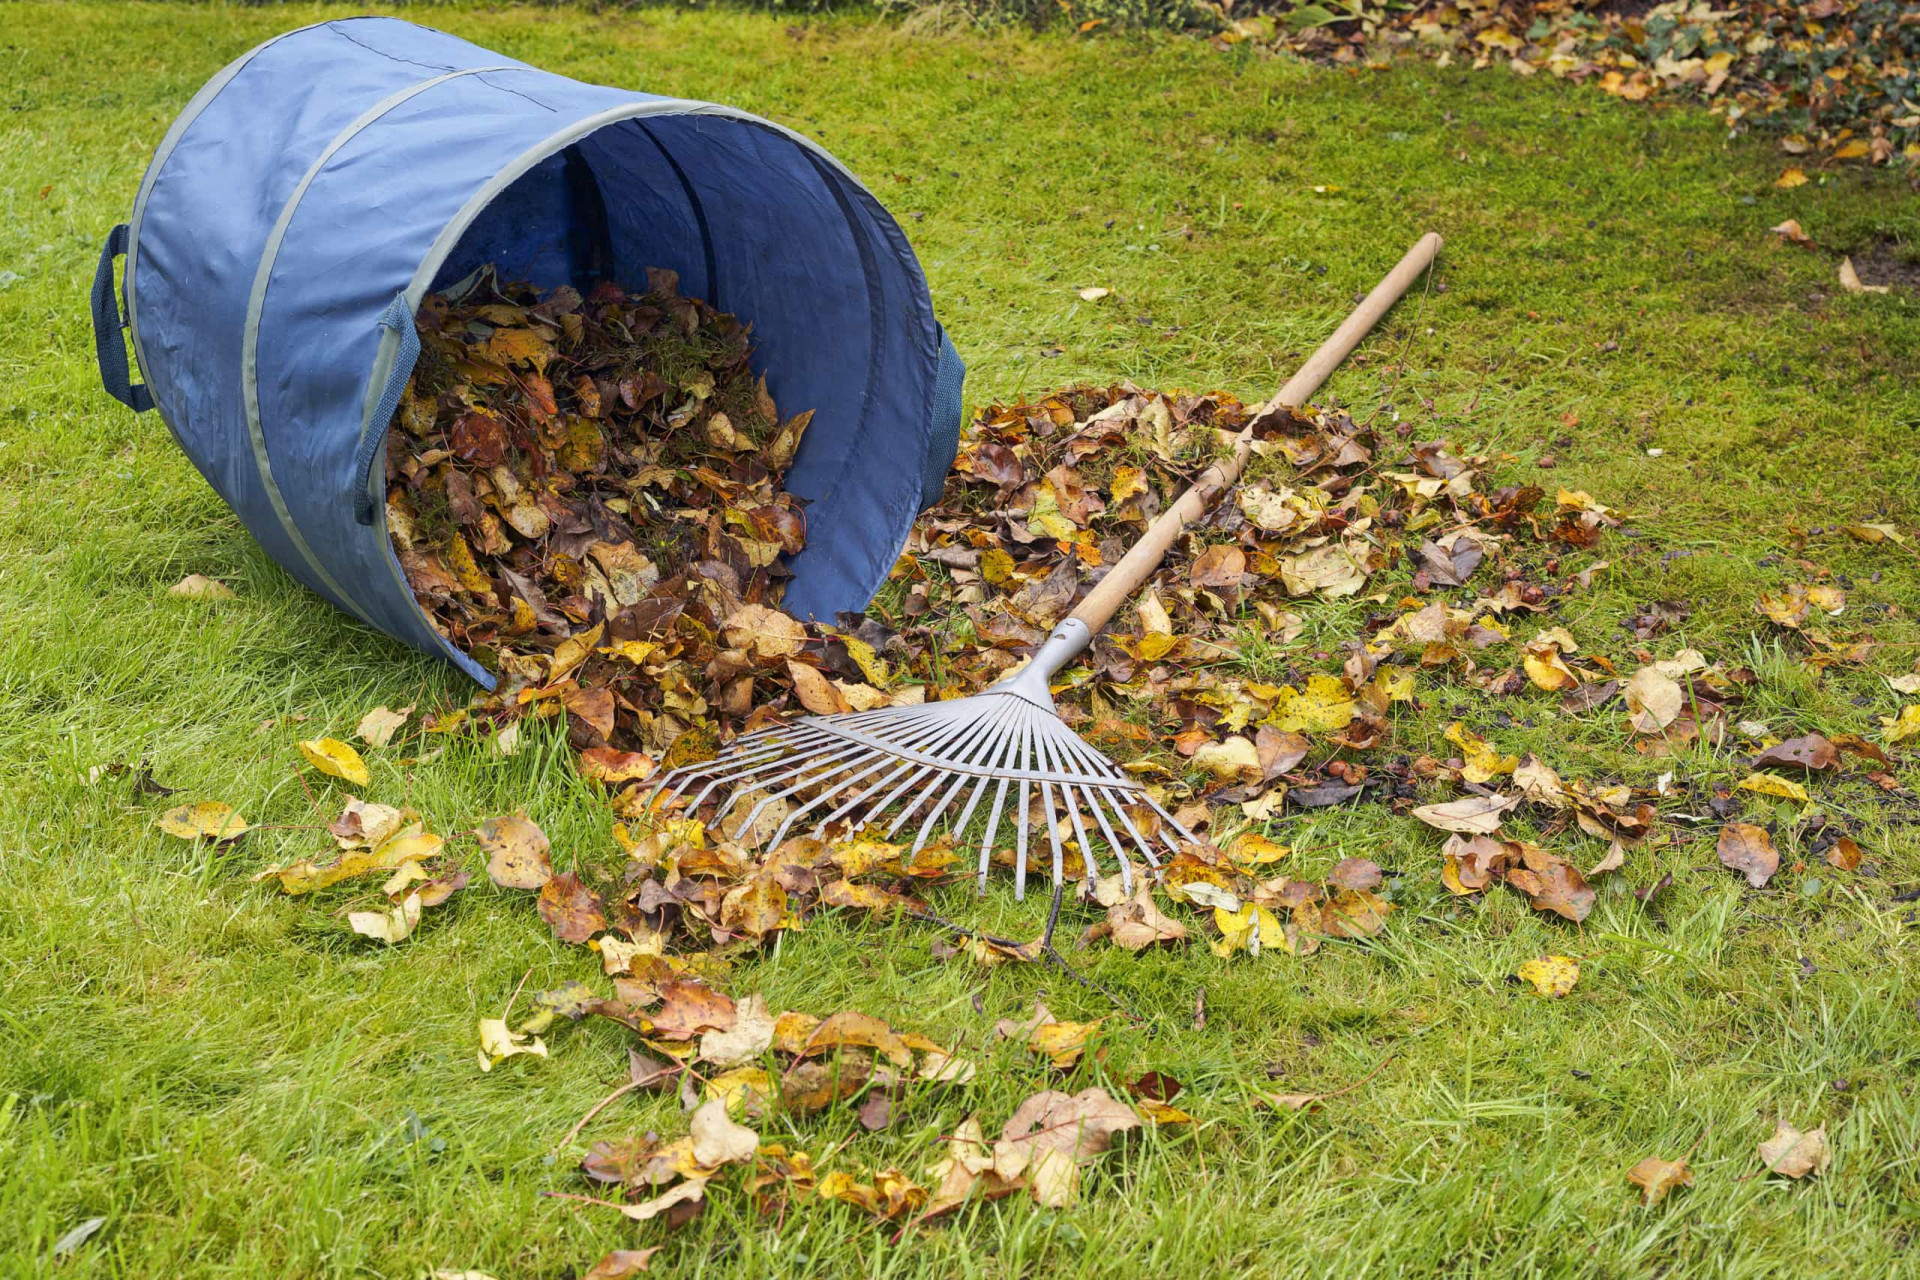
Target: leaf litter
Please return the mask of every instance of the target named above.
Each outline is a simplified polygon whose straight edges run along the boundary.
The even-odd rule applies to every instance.
[[[528,894],[555,937],[595,955],[603,986],[577,982],[532,997],[528,1016],[479,1022],[480,1067],[547,1054],[557,1028],[601,1017],[637,1036],[632,1076],[618,1091],[673,1089],[704,1118],[682,1147],[647,1136],[619,1148],[654,1171],[608,1202],[635,1220],[697,1214],[710,1179],[736,1166],[758,1205],[833,1199],[879,1217],[936,1216],[972,1197],[1026,1193],[1039,1204],[1072,1203],[1090,1150],[1035,1139],[1055,1116],[1096,1132],[1193,1122],[1163,1097],[1036,1093],[992,1145],[970,1118],[921,1181],[895,1169],[817,1171],[806,1153],[743,1138],[760,1117],[846,1110],[865,1130],[891,1127],[918,1089],[965,1087],[980,1067],[957,1052],[850,1009],[822,1019],[723,994],[730,953],[769,945],[825,909],[945,923],[922,900],[961,860],[944,840],[921,851],[837,829],[768,846],[769,824],[721,829],[642,803],[652,775],[784,715],[969,694],[1016,664],[1234,429],[1259,416],[1258,464],[1233,501],[1194,528],[1131,610],[1062,681],[1062,713],[1207,837],[1183,845],[1158,879],[1088,878],[1081,897],[1104,913],[1082,941],[1141,951],[1206,939],[1216,952],[1308,956],[1326,941],[1372,937],[1395,908],[1376,862],[1348,856],[1323,878],[1284,874],[1293,852],[1263,832],[1266,819],[1331,803],[1382,803],[1445,833],[1439,878],[1452,894],[1472,897],[1503,881],[1539,910],[1578,924],[1594,906],[1594,878],[1620,871],[1630,851],[1660,840],[1651,792],[1569,778],[1455,720],[1444,736],[1459,757],[1384,757],[1393,709],[1424,683],[1448,683],[1499,699],[1541,688],[1576,714],[1617,716],[1639,752],[1656,757],[1694,740],[1725,741],[1752,677],[1688,650],[1620,672],[1561,627],[1515,627],[1587,585],[1601,561],[1574,572],[1562,558],[1591,550],[1619,516],[1584,493],[1492,486],[1493,460],[1455,455],[1445,442],[1393,444],[1339,413],[1251,411],[1227,397],[1167,397],[1125,386],[1066,390],[1035,403],[982,410],[941,503],[921,523],[876,616],[804,624],[778,611],[778,557],[726,580],[734,595],[663,556],[678,596],[640,632],[613,576],[632,563],[585,547],[574,596],[539,593],[560,624],[489,632],[503,688],[418,722],[425,734],[512,729],[523,716],[564,718],[582,773],[607,791],[619,857],[555,857],[544,832],[522,812],[488,820],[473,833],[496,887]],[[403,941],[464,883],[414,813],[351,799],[334,824],[335,855],[269,870],[292,893],[385,871],[384,906],[349,916],[354,930],[388,943]],[[1376,606],[1336,672],[1290,672],[1284,684],[1224,674],[1245,617],[1290,640],[1302,600],[1362,593]],[[1042,1005],[999,1028],[1039,1071],[1070,1071],[1101,1051],[1102,1020],[1062,1022]],[[1786,797],[1802,778],[1838,771],[1843,754],[1887,756],[1857,737],[1809,734],[1755,751],[1757,789]],[[964,931],[935,954],[987,965],[1036,960],[1036,946]],[[1576,961],[1546,955],[1520,971],[1545,996],[1565,995],[1579,979]],[[346,780],[353,749],[325,737],[301,744],[313,766]],[[531,607],[513,557],[533,541],[508,534],[495,585]],[[1564,831],[1607,842],[1586,872],[1547,843]],[[355,736],[374,748],[409,721],[413,708],[366,717]],[[1858,865],[1859,847],[1836,828],[1823,846],[1832,866]],[[500,348],[516,379],[541,368],[519,338]],[[1530,542],[1548,550],[1558,576],[1536,579],[1520,552]],[[1375,579],[1405,563],[1415,593],[1397,601]],[[1547,825],[1538,840],[1502,834],[1522,813]],[[1342,1091],[1270,1097],[1282,1109],[1303,1109]],[[1450,785],[1467,794],[1414,806],[1419,793]],[[1069,870],[1089,870],[1070,840]]]

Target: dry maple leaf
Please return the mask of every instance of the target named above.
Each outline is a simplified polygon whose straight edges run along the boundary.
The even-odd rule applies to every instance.
[[[1636,1164],[1627,1174],[1628,1180],[1643,1189],[1643,1204],[1650,1206],[1658,1203],[1671,1188],[1678,1187],[1689,1187],[1693,1185],[1693,1174],[1684,1157],[1673,1162],[1654,1157],[1647,1157]]]
[[[1783,1119],[1778,1119],[1773,1137],[1759,1144],[1758,1153],[1766,1172],[1778,1174],[1793,1179],[1824,1173],[1830,1164],[1832,1155],[1824,1125],[1803,1133]]]

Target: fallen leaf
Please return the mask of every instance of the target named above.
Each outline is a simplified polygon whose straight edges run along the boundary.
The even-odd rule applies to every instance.
[[[481,1044],[478,1061],[481,1070],[486,1073],[506,1058],[524,1054],[544,1057],[548,1056],[546,1045],[539,1037],[513,1032],[503,1019],[481,1019],[478,1024]]]
[[[373,748],[383,748],[389,745],[395,732],[405,724],[412,710],[412,706],[397,711],[390,710],[384,704],[364,714],[356,729],[356,736]]]
[[[389,911],[381,912],[358,911],[349,914],[348,920],[353,932],[391,944],[396,944],[411,936],[421,917],[422,901],[420,892],[408,893],[402,904]]]
[[[1472,795],[1455,801],[1419,807],[1412,810],[1412,815],[1428,825],[1447,832],[1490,835],[1498,831],[1505,813],[1520,803],[1520,796],[1492,795],[1488,796]]]
[[[222,601],[234,599],[236,594],[223,583],[194,572],[169,588],[168,594],[177,598],[208,601]]]
[[[1880,717],[1880,722],[1884,729],[1884,739],[1888,745],[1895,745],[1920,736],[1920,703],[1906,705],[1895,717]]]
[[[1113,943],[1131,951],[1138,951],[1155,944],[1184,942],[1188,935],[1184,926],[1161,911],[1155,902],[1147,879],[1143,876],[1138,879],[1133,897],[1109,907],[1107,915]]]
[[[1850,837],[1842,836],[1826,852],[1824,859],[1829,865],[1839,870],[1851,871],[1857,869],[1862,860],[1862,852],[1857,842]]]
[[[1679,715],[1685,704],[1685,694],[1680,685],[1671,677],[1651,665],[1635,671],[1622,689],[1632,726],[1637,733],[1648,734],[1657,733],[1667,728]]]
[[[1096,286],[1090,286],[1078,289],[1077,294],[1082,300],[1092,302],[1097,301],[1108,296],[1111,292],[1108,288]]]
[[[1693,1175],[1685,1159],[1670,1161],[1648,1156],[1628,1171],[1628,1180],[1643,1189],[1643,1204],[1649,1206],[1656,1204],[1673,1187],[1690,1187],[1693,1183]]]
[[[1564,997],[1569,994],[1577,983],[1580,975],[1579,963],[1573,958],[1558,955],[1547,955],[1522,963],[1516,973],[1523,980],[1531,983],[1540,995],[1552,998]]]
[[[1752,888],[1764,888],[1779,867],[1779,857],[1773,846],[1771,838],[1764,828],[1741,822],[1730,822],[1724,826],[1718,839],[1717,850],[1720,861],[1726,866],[1744,874]]]
[[[333,738],[322,738],[300,741],[297,745],[302,756],[320,772],[362,786],[370,785],[371,779],[367,767],[357,752],[345,743]]]
[[[654,1246],[642,1249],[614,1249],[603,1256],[582,1275],[581,1280],[629,1280],[633,1276],[650,1270],[650,1260],[665,1246]]]
[[[761,995],[755,993],[738,1003],[734,1023],[729,1029],[707,1031],[701,1036],[698,1060],[721,1067],[729,1067],[760,1058],[773,1043],[775,1023]]]
[[[205,801],[179,806],[164,812],[154,824],[165,833],[187,840],[210,840],[221,842],[236,839],[251,828],[245,819],[232,807],[217,801]]]
[[[1850,294],[1887,294],[1892,291],[1889,285],[1868,285],[1862,282],[1853,265],[1850,257],[1844,257],[1838,269],[1838,280],[1842,288]]]
[[[553,872],[549,856],[550,843],[542,830],[523,814],[517,813],[487,820],[474,833],[481,849],[489,855],[488,872],[493,882],[500,887],[523,889],[539,889],[552,878]]]
[[[1794,188],[1807,183],[1809,179],[1802,169],[1795,167],[1786,168],[1774,184],[1777,188],[1788,189]]]
[[[1824,1125],[1803,1133],[1783,1119],[1778,1119],[1773,1137],[1759,1144],[1758,1153],[1766,1172],[1780,1174],[1794,1180],[1826,1172],[1832,1159]]]
[[[1253,742],[1245,737],[1234,735],[1220,742],[1208,742],[1194,752],[1193,763],[1211,774],[1218,781],[1252,783],[1261,780],[1262,772],[1258,753]]]
[[[1078,1200],[1081,1167],[1109,1149],[1115,1134],[1140,1127],[1142,1120],[1135,1110],[1096,1086],[1074,1095],[1043,1090],[1023,1101],[1008,1121],[993,1149],[993,1171],[1008,1180],[1025,1177],[1031,1195],[1040,1205],[1056,1208],[1069,1207]]]
[[[1764,750],[1755,756],[1753,763],[1755,767],[1795,768],[1812,771],[1822,771],[1837,768],[1839,761],[1839,752],[1835,744],[1821,734],[1815,733],[1786,740]]]
[[[61,1236],[52,1246],[51,1255],[56,1258],[64,1258],[74,1253],[104,1226],[109,1221],[104,1215],[83,1220]]]
[[[1771,774],[1752,773],[1738,784],[1739,788],[1804,804],[1811,802],[1809,794],[1804,786],[1794,781]]]
[[[1771,233],[1779,235],[1787,242],[1803,246],[1812,246],[1815,242],[1802,228],[1796,219],[1789,219],[1769,229]]]
[[[596,933],[607,928],[607,922],[600,898],[572,872],[552,875],[540,888],[537,900],[538,915],[548,924],[556,938],[566,943],[583,944]]]
[[[755,1131],[737,1123],[730,1118],[724,1100],[714,1099],[705,1102],[693,1112],[690,1123],[694,1159],[703,1166],[713,1167],[728,1163],[740,1163],[751,1159],[758,1147],[758,1136]]]

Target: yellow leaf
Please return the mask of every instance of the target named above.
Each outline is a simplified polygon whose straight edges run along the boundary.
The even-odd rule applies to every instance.
[[[324,737],[299,742],[297,746],[302,756],[320,772],[362,786],[370,785],[370,774],[361,757],[352,747],[336,739]]]
[[[524,1054],[547,1057],[547,1049],[543,1041],[537,1036],[530,1037],[510,1030],[505,1019],[481,1019],[478,1024],[481,1044],[478,1062],[482,1072],[490,1071],[494,1065],[508,1057]]]
[[[1288,856],[1291,851],[1289,846],[1278,844],[1261,833],[1248,831],[1236,838],[1229,853],[1234,862],[1243,868],[1270,864]]]
[[[1307,679],[1305,691],[1298,691],[1289,686],[1283,687],[1274,701],[1273,711],[1265,722],[1283,731],[1333,731],[1345,728],[1354,719],[1355,705],[1342,680],[1332,675],[1316,674]]]
[[[1799,167],[1793,167],[1785,170],[1775,182],[1776,188],[1789,189],[1805,184],[1809,180],[1806,174]]]
[[[223,583],[195,572],[169,588],[169,595],[179,598],[214,601],[230,600],[235,598],[235,593]]]
[[[1115,467],[1112,477],[1110,488],[1112,503],[1117,506],[1136,494],[1145,492],[1147,488],[1146,477],[1140,468],[1128,466]]]
[[[1740,788],[1805,804],[1811,799],[1803,784],[1773,774],[1754,772],[1738,784]]]
[[[156,827],[181,839],[227,841],[244,834],[250,827],[245,819],[230,806],[214,800],[175,807],[156,820]]]
[[[1880,721],[1885,729],[1884,740],[1890,745],[1900,743],[1920,735],[1920,703],[1905,706],[1896,717],[1881,717]]]
[[[1234,735],[1222,741],[1203,744],[1193,755],[1193,763],[1223,782],[1253,782],[1259,780],[1262,774],[1257,750],[1253,742],[1245,737]]]
[[[1033,534],[1060,540],[1069,540],[1078,532],[1078,527],[1062,513],[1057,496],[1050,483],[1043,482],[1035,497],[1034,506],[1027,520],[1028,530]]]
[[[420,893],[413,892],[408,894],[403,903],[390,911],[352,912],[348,918],[350,925],[356,933],[391,944],[397,944],[411,935],[420,920],[422,908]]]
[[[1498,775],[1514,773],[1519,764],[1518,756],[1502,756],[1489,744],[1458,721],[1453,721],[1445,733],[1446,739],[1462,748],[1464,760],[1462,775],[1465,781],[1474,784],[1485,784]]]
[[[1856,139],[1845,144],[1834,151],[1833,157],[1838,160],[1856,159],[1869,154],[1869,145],[1865,140]]]
[[[1576,960],[1567,956],[1547,955],[1522,963],[1517,972],[1520,978],[1531,983],[1542,997],[1566,997],[1578,982],[1580,970]]]

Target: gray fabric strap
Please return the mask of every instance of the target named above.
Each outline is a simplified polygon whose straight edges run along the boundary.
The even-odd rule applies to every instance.
[[[380,444],[393,418],[420,352],[420,344],[413,316],[403,292],[396,296],[380,318],[381,327],[396,331],[398,345],[385,385],[371,415],[364,426],[361,440],[354,456],[352,474],[361,480],[355,499],[355,516],[360,525],[371,526],[374,522],[383,478],[370,474]]]
[[[115,292],[115,260],[125,253],[128,240],[128,225],[120,224],[113,228],[103,246],[92,288],[90,298],[98,367],[106,392],[138,414],[154,408],[154,400],[146,384],[132,384],[124,334],[127,322]]]

